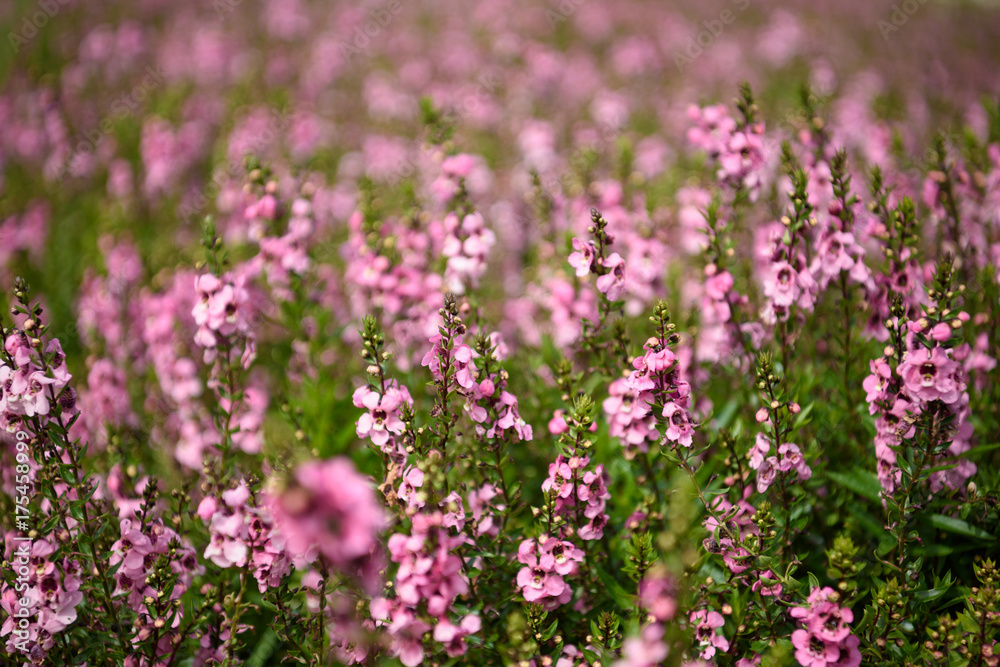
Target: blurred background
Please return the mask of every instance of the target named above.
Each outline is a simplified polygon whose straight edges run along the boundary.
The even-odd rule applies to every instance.
[[[732,100],[740,80],[753,84],[767,129],[793,133],[802,128],[801,91],[807,84],[819,100],[836,98],[825,111],[840,143],[869,163],[912,153],[933,129],[972,127],[984,132],[989,119],[977,102],[998,92],[1000,19],[996,3],[842,0],[836,2],[564,0],[310,2],[306,0],[101,0],[7,0],[1,4],[0,91],[0,282],[25,274],[50,309],[53,322],[73,323],[73,300],[88,270],[102,262],[101,237],[127,235],[134,243],[151,274],[199,259],[200,218],[212,212],[224,233],[240,236],[243,157],[252,152],[280,172],[315,183],[317,225],[337,228],[353,210],[362,180],[392,190],[427,159],[420,99],[425,96],[452,115],[455,145],[477,156],[479,167],[469,179],[470,192],[508,248],[524,230],[522,210],[534,170],[557,173],[573,154],[612,155],[626,143],[632,154],[627,178],[663,180],[666,194],[684,181],[689,165],[682,156],[688,105]],[[63,338],[70,357],[79,343]]]

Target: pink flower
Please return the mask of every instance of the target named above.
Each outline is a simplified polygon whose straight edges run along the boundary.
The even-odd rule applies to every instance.
[[[734,280],[732,275],[727,271],[723,271],[707,278],[705,282],[705,290],[707,295],[712,299],[716,301],[725,301],[727,295],[732,289],[734,285]]]
[[[453,361],[456,369],[455,376],[456,381],[463,389],[471,389],[476,383],[476,368],[473,361],[473,352],[469,346],[464,344],[456,347],[453,351]]]
[[[687,410],[672,402],[668,402],[664,407],[662,413],[667,420],[667,426],[666,435],[667,439],[676,442],[682,446],[687,447],[691,447],[693,440],[693,434],[694,430]]]
[[[614,253],[604,260],[604,266],[609,272],[599,277],[596,282],[596,286],[599,291],[605,294],[609,301],[617,301],[621,296],[625,288],[625,263],[623,258],[618,253]]]
[[[622,659],[613,663],[613,667],[655,667],[665,660],[669,652],[667,645],[662,640],[664,629],[662,625],[655,623],[647,626],[643,629],[639,637],[632,637],[625,640],[622,646]]]
[[[399,408],[404,402],[411,404],[412,400],[405,387],[398,388],[394,386],[387,388],[384,396],[367,386],[362,386],[355,391],[353,397],[353,403],[357,407],[369,410],[358,419],[356,430],[358,437],[363,438],[369,437],[376,446],[381,447],[387,443],[391,435],[399,435],[404,430],[405,426],[398,416]]]
[[[875,415],[876,408],[874,404],[875,400],[880,398],[888,383],[892,376],[892,370],[884,357],[870,361],[870,366],[871,374],[864,379],[862,385],[867,394],[866,399],[870,406],[870,413]]]
[[[961,367],[951,356],[950,351],[940,347],[929,349],[921,346],[916,349],[908,351],[897,371],[903,379],[906,389],[911,395],[924,401],[940,400],[948,404],[956,403],[966,387],[959,377]]]
[[[689,621],[693,624],[697,623],[695,630],[695,638],[704,649],[701,654],[702,658],[707,660],[712,658],[715,654],[717,649],[724,651],[728,650],[729,646],[728,640],[720,634],[716,633],[716,629],[723,628],[724,622],[722,615],[714,611],[710,612],[704,609],[692,613]]]
[[[776,456],[772,456],[765,459],[757,469],[756,486],[758,493],[764,493],[775,480],[779,469],[779,463]]]
[[[574,268],[578,277],[584,277],[591,271],[592,265],[597,252],[595,245],[590,241],[583,241],[578,238],[574,238],[572,243],[575,252],[571,253],[568,259],[569,264]]]
[[[477,633],[481,628],[481,621],[478,615],[471,614],[464,617],[459,626],[453,625],[446,619],[439,622],[435,627],[433,637],[436,641],[444,645],[446,653],[451,657],[455,657],[466,654],[467,645],[464,640],[466,636]]]
[[[351,574],[357,573],[359,562],[369,559],[386,521],[370,481],[359,473],[348,459],[336,458],[331,460],[310,462],[300,465],[295,471],[295,483],[272,502],[275,527],[286,539],[288,553],[301,562],[312,562],[321,553],[331,565]],[[376,581],[366,579],[363,583],[376,586]]]
[[[812,474],[811,470],[805,462],[797,445],[788,443],[784,444],[779,447],[779,453],[782,457],[778,465],[779,471],[786,472],[794,469],[798,474],[799,480],[805,480],[810,478]]]
[[[853,620],[853,612],[849,609],[840,607],[832,602],[824,602],[815,606],[812,611],[812,617],[809,622],[808,627],[811,633],[825,641],[834,643],[843,641],[850,633],[849,625]]]
[[[840,650],[837,645],[825,642],[802,629],[797,629],[792,634],[792,644],[795,649],[795,656],[802,667],[826,667],[837,662],[840,656]]]
[[[752,584],[752,590],[756,592],[759,591],[762,596],[780,596],[784,587],[778,582],[771,585],[767,585],[761,580],[766,579],[772,580],[776,578],[770,570],[766,570],[759,573],[757,580]]]
[[[801,292],[797,278],[797,273],[788,262],[779,262],[772,265],[769,272],[764,281],[764,293],[777,306],[787,308],[794,304],[798,299]]]
[[[583,561],[584,551],[574,546],[571,542],[558,540],[550,537],[542,546],[542,552],[538,562],[543,568],[554,571],[559,575],[568,576],[576,573],[578,564]]]
[[[639,595],[643,608],[659,621],[664,621],[672,619],[677,612],[676,589],[676,583],[665,573],[658,576],[654,574],[643,579],[639,588]]]
[[[762,433],[757,433],[755,444],[751,449],[749,453],[749,466],[753,469],[759,469],[771,447],[770,440]]]
[[[562,577],[539,566],[521,568],[517,576],[517,584],[522,590],[526,602],[534,602],[549,597],[557,598],[564,592],[565,584]]]

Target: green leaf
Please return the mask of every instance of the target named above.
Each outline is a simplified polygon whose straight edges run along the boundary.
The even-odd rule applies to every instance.
[[[966,458],[978,458],[992,451],[1000,448],[1000,443],[996,443],[988,445],[979,444],[971,450],[962,456]]]
[[[847,474],[834,471],[827,471],[827,475],[837,483],[845,488],[874,502],[881,502],[882,487],[877,478],[873,474],[864,470],[856,469]]]
[[[958,615],[959,622],[965,632],[972,634],[978,634],[980,630],[978,623],[966,610]]]
[[[814,407],[815,403],[810,403],[801,409],[795,419],[793,428],[798,429],[808,423],[810,415]]]
[[[949,517],[939,514],[932,514],[927,517],[929,523],[934,527],[940,530],[981,540],[990,540],[995,541],[997,538],[988,532],[982,529],[972,525],[965,521]]]
[[[714,422],[718,430],[726,429],[739,407],[737,400],[730,400],[719,412],[715,417]]]
[[[634,604],[633,596],[626,592],[624,588],[607,573],[598,567],[597,571],[598,577],[605,586],[607,591],[615,602],[623,608],[632,608]]]
[[[873,606],[869,605],[865,610],[860,623],[853,628],[853,631],[858,634],[861,634],[862,630],[872,623],[877,614]]]
[[[892,551],[892,549],[898,545],[898,540],[892,535],[888,533],[884,533],[879,542],[876,553],[879,557],[883,557]]]
[[[918,601],[925,602],[929,602],[937,599],[943,596],[952,586],[951,573],[949,572],[944,581],[937,582],[934,588],[922,591],[917,591],[914,596]]]

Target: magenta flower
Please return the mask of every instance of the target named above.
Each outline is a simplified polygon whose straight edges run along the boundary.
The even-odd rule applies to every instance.
[[[799,298],[801,291],[798,282],[797,273],[788,262],[777,262],[770,267],[770,272],[764,279],[764,294],[777,306],[787,308],[794,304]]]

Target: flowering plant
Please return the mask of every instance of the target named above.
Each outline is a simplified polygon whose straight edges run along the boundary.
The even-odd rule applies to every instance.
[[[169,90],[150,91],[164,117],[147,116],[129,143],[73,154],[59,113],[20,88],[0,99],[0,117],[19,121],[24,107],[49,114],[37,141],[2,139],[5,179],[31,197],[0,226],[0,278],[10,284],[0,329],[0,450],[4,544],[0,597],[3,664],[151,667],[278,664],[608,666],[944,664],[977,667],[999,664],[1000,610],[1000,410],[1000,109],[976,102],[961,142],[918,132],[893,140],[891,124],[860,112],[862,93],[806,88],[791,127],[772,120],[786,100],[743,84],[734,103],[674,109],[645,137],[627,119],[648,101],[596,89],[588,111],[563,128],[562,108],[500,124],[495,100],[474,113],[448,101],[399,93],[374,71],[360,87],[375,120],[356,152],[337,149],[317,108],[340,71],[323,48],[293,87],[290,61],[275,57],[259,72],[262,89],[295,87],[302,107],[274,126],[262,108],[247,111],[216,155],[206,147],[226,98],[211,91],[235,74],[209,58],[205,73],[175,51],[182,14],[163,37]],[[96,26],[63,84],[70,94],[95,71],[114,73],[108,39],[141,55],[137,34]],[[527,89],[514,64],[504,80],[513,114],[530,98],[544,105],[558,66],[535,53]],[[289,47],[309,31],[311,9],[288,1],[268,30]],[[78,209],[101,219],[83,257],[66,260],[67,222]],[[635,72],[652,46],[642,40],[611,55],[620,76]],[[378,134],[374,126],[417,117],[423,144]],[[415,61],[403,79],[427,87],[433,66]],[[199,50],[228,49],[223,39],[199,33]],[[24,180],[32,165],[48,176],[38,191]],[[62,262],[79,271],[79,290],[68,288]],[[434,66],[462,69],[454,53]],[[231,66],[253,68],[249,50]]]

